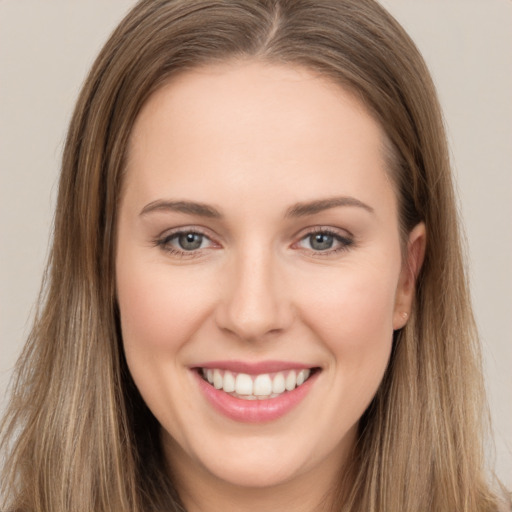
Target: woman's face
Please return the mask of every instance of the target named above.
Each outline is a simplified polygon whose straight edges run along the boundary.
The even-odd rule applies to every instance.
[[[409,264],[402,265],[396,199],[385,165],[382,130],[353,95],[307,70],[249,62],[206,67],[179,75],[152,96],[142,110],[133,128],[119,217],[116,264],[118,294],[124,347],[128,366],[141,395],[161,425],[166,453],[175,473],[242,486],[265,487],[301,479],[312,485],[328,485],[354,442],[358,421],[378,389],[390,356],[393,330],[403,326],[410,304],[424,236],[421,225],[410,234]]]

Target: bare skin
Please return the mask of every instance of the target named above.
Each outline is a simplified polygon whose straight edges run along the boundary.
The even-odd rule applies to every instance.
[[[183,500],[190,512],[271,511],[279,510],[314,511],[326,509],[331,492],[353,446],[358,422],[378,388],[390,356],[393,331],[406,323],[425,246],[425,227],[420,223],[409,235],[407,261],[402,261],[396,198],[383,157],[384,136],[379,125],[350,93],[307,70],[248,61],[206,67],[177,76],[149,99],[135,123],[130,144],[126,178],[119,216],[116,270],[124,347],[130,371],[146,403],[161,424],[165,450]],[[211,406],[198,385],[197,364],[219,360],[264,361],[292,361],[318,369],[304,400],[276,420],[255,423],[233,420]]]

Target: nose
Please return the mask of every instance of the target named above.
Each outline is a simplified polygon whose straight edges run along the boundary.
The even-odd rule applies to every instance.
[[[218,305],[216,312],[216,321],[219,328],[234,335],[238,338],[248,341],[258,341],[287,330],[293,320],[293,311],[286,280],[270,250],[260,251],[247,255],[240,255],[228,271],[222,286],[222,299]]]

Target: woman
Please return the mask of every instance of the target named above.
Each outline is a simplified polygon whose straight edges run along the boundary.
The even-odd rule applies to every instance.
[[[498,502],[486,480],[482,450],[482,390],[477,343],[463,267],[444,131],[432,81],[413,43],[392,18],[373,1],[189,1],[141,1],[116,30],[95,63],[78,101],[65,148],[45,303],[23,355],[11,407],[5,423],[5,448],[13,440],[2,484],[8,510],[451,510],[497,510]]]

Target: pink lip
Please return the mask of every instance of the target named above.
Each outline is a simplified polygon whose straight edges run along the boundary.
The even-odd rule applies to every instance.
[[[285,392],[279,397],[262,400],[246,400],[234,397],[221,390],[218,390],[202,378],[197,370],[192,370],[198,384],[199,388],[209,403],[221,414],[235,421],[249,423],[261,423],[273,421],[285,415],[297,406],[307,395],[316,381],[320,372],[313,373],[307,381],[300,386],[291,391]],[[213,368],[222,368],[229,369],[221,365]],[[296,365],[291,368],[297,368]]]
[[[295,369],[309,369],[313,366],[289,361],[281,361],[273,360],[257,362],[247,362],[232,360],[226,361],[210,361],[194,365],[195,368],[218,369],[226,370],[237,373],[244,373],[252,375],[277,372]]]

